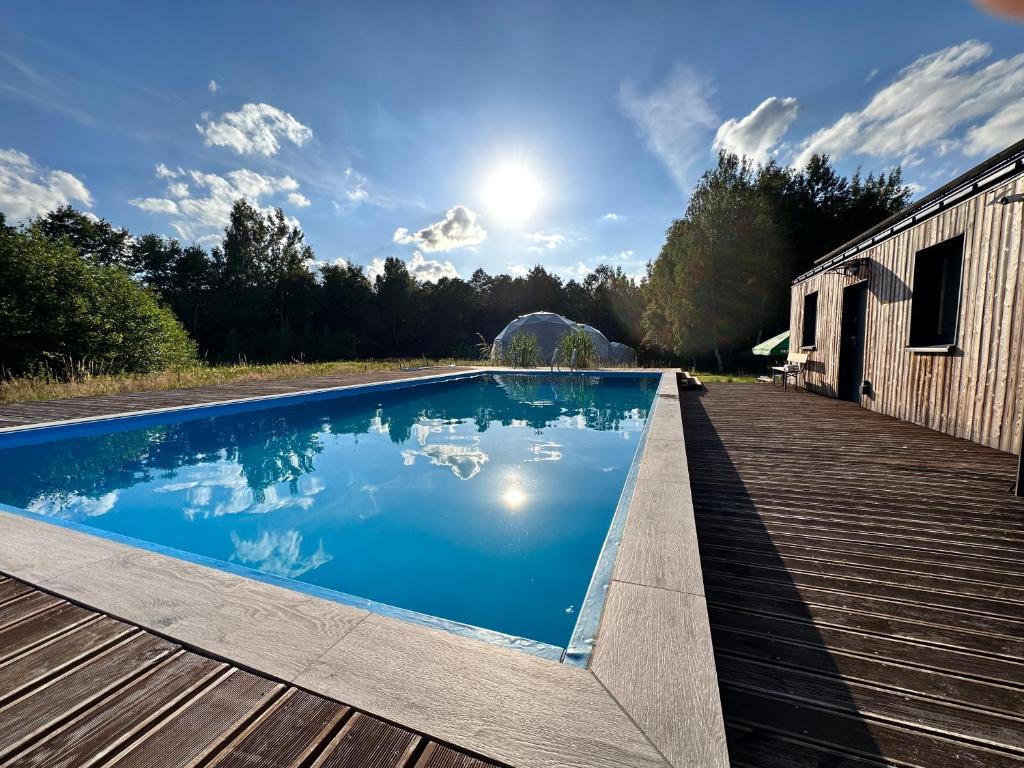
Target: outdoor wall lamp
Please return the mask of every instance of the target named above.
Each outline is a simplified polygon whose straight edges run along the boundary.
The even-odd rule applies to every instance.
[[[853,260],[845,263],[835,271],[839,271],[845,276],[850,277],[865,276],[868,268],[868,260],[863,258]]]
[[[986,203],[987,206],[994,205],[1008,205],[1012,203],[1024,201],[1024,193],[1017,193],[1019,194],[1006,195],[993,199]]]

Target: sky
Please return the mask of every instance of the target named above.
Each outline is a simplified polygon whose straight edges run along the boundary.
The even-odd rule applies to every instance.
[[[123,3],[13,3],[0,15],[0,210],[15,222],[67,203],[138,233],[153,232],[209,246],[219,241],[233,200],[243,196],[261,208],[281,207],[303,230],[319,261],[358,263],[374,274],[387,256],[402,257],[420,280],[471,275],[475,268],[518,274],[539,263],[566,278],[579,278],[604,262],[637,276],[656,257],[672,220],[682,215],[693,186],[721,149],[798,166],[811,152],[828,152],[841,172],[886,170],[899,163],[917,195],[933,189],[1024,136],[1024,24],[991,15],[968,0],[716,2],[313,2]]]

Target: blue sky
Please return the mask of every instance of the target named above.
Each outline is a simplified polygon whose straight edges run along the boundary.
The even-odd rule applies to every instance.
[[[568,278],[602,263],[616,264],[637,275],[658,252],[666,228],[684,209],[691,187],[720,147],[792,164],[813,151],[830,151],[841,171],[885,169],[899,162],[916,190],[930,190],[1024,135],[1024,25],[988,15],[966,0],[903,0],[897,3],[614,2],[276,3],[17,3],[6,7],[0,25],[0,209],[15,220],[67,201],[139,233],[151,231],[209,244],[216,241],[232,198],[242,193],[262,207],[279,205],[302,226],[320,261],[344,259],[368,266],[391,254],[404,258],[423,280],[456,273],[520,271],[538,262]]]

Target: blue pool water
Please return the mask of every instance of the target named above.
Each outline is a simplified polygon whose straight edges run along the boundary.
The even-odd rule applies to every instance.
[[[206,408],[0,438],[0,504],[408,610],[561,647],[567,646],[638,446],[658,383],[655,377],[538,375],[481,375],[353,395],[286,399],[230,408]]]

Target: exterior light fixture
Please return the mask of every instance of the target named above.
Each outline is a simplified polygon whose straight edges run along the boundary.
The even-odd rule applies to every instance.
[[[987,203],[986,206],[995,205],[1008,205],[1012,203],[1024,201],[1024,193],[1019,193],[1017,194],[1006,195],[996,198],[994,198]]]
[[[863,258],[849,261],[834,270],[848,277],[852,277],[865,276],[868,268],[868,260]]]

